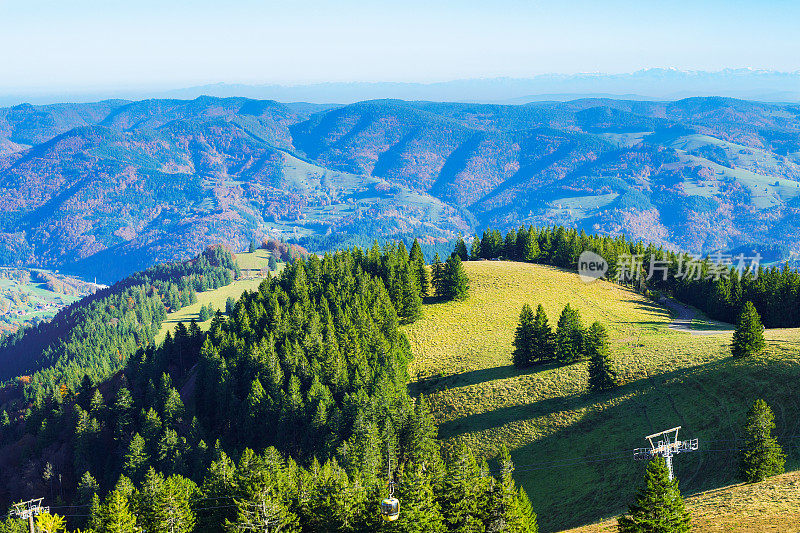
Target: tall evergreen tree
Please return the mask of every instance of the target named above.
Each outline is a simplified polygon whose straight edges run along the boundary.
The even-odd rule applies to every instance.
[[[431,266],[431,284],[434,294],[440,297],[444,296],[444,265],[441,261],[437,251]]]
[[[469,260],[469,254],[465,242],[460,235],[455,245],[454,252],[464,261]]]
[[[445,298],[456,300],[464,300],[468,297],[469,289],[469,281],[463,267],[461,259],[456,254],[451,254],[444,266],[444,294]]]
[[[691,531],[690,521],[691,517],[684,504],[683,498],[679,491],[677,479],[670,481],[667,467],[663,458],[657,456],[648,464],[645,476],[645,484],[640,490],[635,501],[630,507],[628,513],[618,518],[618,525],[620,533],[687,533]]]
[[[764,329],[759,315],[752,302],[748,301],[745,304],[739,317],[738,324],[733,336],[733,340],[731,350],[734,357],[744,357],[761,351],[765,345],[763,334]]]
[[[594,322],[587,332],[586,336],[585,349],[586,355],[589,359],[589,387],[594,392],[607,391],[617,386],[618,380],[616,373],[612,367],[610,357],[610,350],[608,342],[608,335],[604,326],[598,322]]]
[[[534,361],[534,357],[533,353],[535,340],[534,319],[534,315],[530,305],[525,303],[521,311],[513,342],[514,350],[512,356],[513,364],[518,368],[523,368],[531,366]]]
[[[578,311],[567,304],[563,309],[558,322],[557,326],[555,342],[556,348],[556,357],[557,361],[563,364],[568,364],[580,360],[584,355],[584,331]]]
[[[424,256],[419,243],[415,237],[409,255],[409,260],[413,265],[419,289],[420,296],[424,297],[428,294],[430,283],[427,269],[425,263]]]
[[[781,447],[771,433],[775,427],[773,411],[763,399],[757,399],[748,413],[745,425],[745,440],[740,459],[740,479],[750,483],[760,482],[767,478],[784,472],[785,456]]]

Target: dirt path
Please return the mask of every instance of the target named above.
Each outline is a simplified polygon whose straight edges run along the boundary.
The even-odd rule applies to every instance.
[[[732,332],[734,329],[733,325],[717,321],[708,320],[706,324],[693,324],[694,319],[701,319],[706,322],[705,318],[694,308],[679,302],[671,298],[662,298],[660,303],[672,311],[674,317],[672,322],[668,326],[671,330],[687,333],[694,335],[712,335]]]

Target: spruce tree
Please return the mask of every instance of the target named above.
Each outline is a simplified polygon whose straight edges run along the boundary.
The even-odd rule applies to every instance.
[[[469,260],[469,254],[465,243],[462,237],[459,237],[454,249],[454,253],[455,253],[464,261]]]
[[[737,327],[734,333],[731,349],[733,356],[738,358],[747,356],[758,352],[764,348],[765,344],[763,334],[764,329],[761,322],[760,317],[752,302],[748,301],[745,304],[739,317]]]
[[[199,314],[198,320],[201,322],[205,322],[209,320],[210,320],[211,316],[210,317],[209,309],[205,306],[207,305],[202,305],[200,309]]]
[[[584,355],[584,332],[579,313],[578,311],[567,304],[563,309],[558,322],[555,341],[556,347],[556,358],[559,363],[568,364],[580,360]]]
[[[473,238],[471,245],[470,260],[477,260],[481,258],[481,239],[477,234]]]
[[[255,241],[251,240],[249,244],[248,253],[254,253],[256,249],[256,246]]]
[[[439,503],[436,501],[434,492],[429,476],[420,465],[411,463],[404,471],[398,497],[401,502],[401,519],[392,525],[391,530],[406,533],[442,533],[446,531]]]
[[[594,392],[607,391],[617,386],[617,376],[611,365],[610,355],[610,351],[608,343],[608,335],[604,327],[598,322],[594,322],[587,332],[585,346],[586,355],[589,359],[589,387]]]
[[[779,474],[784,473],[785,456],[781,447],[772,435],[772,431],[775,427],[773,411],[763,399],[757,399],[748,413],[745,428],[746,437],[740,460],[740,478],[746,482],[753,483],[762,481],[768,477]]]
[[[520,315],[513,342],[514,348],[512,359],[514,365],[518,368],[524,368],[533,365],[534,338],[535,334],[534,327],[534,314],[529,304],[524,304],[522,309]]]
[[[467,299],[469,291],[469,281],[463,267],[461,259],[456,254],[452,254],[445,263],[444,284],[444,296],[449,299],[458,300],[463,300]]]
[[[268,267],[269,271],[273,272],[276,271],[277,267],[277,261],[274,254],[270,253],[268,261]]]
[[[444,296],[444,266],[437,252],[435,255],[431,268],[431,285],[436,296],[440,297]]]
[[[414,271],[419,289],[419,294],[423,297],[427,295],[429,290],[429,285],[428,272],[426,267],[423,253],[417,239],[415,238],[409,253],[409,259],[413,266]]]
[[[645,476],[645,484],[640,490],[634,503],[630,506],[627,515],[618,517],[618,525],[620,533],[688,533],[691,529],[690,524],[691,516],[685,508],[684,502],[679,490],[677,480],[670,481],[667,467],[663,458],[656,457],[648,464]]]
[[[548,319],[543,306],[539,304],[534,318],[533,327],[533,340],[531,350],[532,363],[537,364],[546,363],[555,359],[555,337],[549,324]]]

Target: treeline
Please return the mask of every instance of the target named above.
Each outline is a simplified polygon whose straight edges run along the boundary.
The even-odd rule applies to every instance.
[[[207,249],[189,262],[158,265],[133,275],[62,310],[50,321],[5,337],[0,342],[0,380],[11,386],[8,381],[14,378],[23,386],[26,398],[39,401],[64,387],[73,391],[86,373],[97,380],[107,377],[124,366],[129,356],[140,347],[151,343],[167,313],[196,301],[196,291],[208,290],[230,283],[238,272],[238,266],[229,252],[220,246]]]
[[[601,323],[595,322],[588,328],[584,328],[579,312],[568,304],[563,309],[554,332],[549,323],[543,305],[538,305],[535,315],[530,305],[525,304],[522,309],[517,327],[514,335],[512,361],[517,368],[525,368],[549,363],[568,364],[589,359],[589,387],[595,392],[609,390],[618,384],[617,375],[612,365],[607,331]]]
[[[520,226],[517,230],[511,229],[504,235],[497,230],[487,230],[473,239],[468,248],[463,239],[456,242],[455,251],[463,260],[502,259],[539,263],[575,270],[581,253],[588,250],[596,253],[606,260],[609,268],[605,277],[635,287],[638,291],[654,295],[659,292],[672,295],[679,300],[697,307],[712,318],[734,323],[746,301],[753,303],[766,327],[800,327],[800,314],[788,311],[800,307],[800,272],[787,266],[766,268],[759,265],[752,270],[738,268],[738,259],[729,257],[707,257],[696,260],[687,255],[666,250],[659,246],[631,241],[623,236],[591,235],[561,226],[542,228]],[[744,267],[750,267],[750,258],[746,258]],[[656,268],[650,269],[651,256]]]
[[[216,315],[207,334],[195,324],[177,326],[160,347],[141,347],[118,376],[97,385],[87,376],[76,391],[52,395],[34,408],[25,423],[12,426],[4,433],[17,441],[30,434],[36,441],[31,467],[2,483],[15,498],[36,486],[42,494],[55,494],[55,478],[65,490],[65,503],[91,509],[88,526],[95,531],[133,531],[133,527],[162,532],[167,522],[183,531],[245,530],[252,522],[282,524],[282,531],[371,531],[382,522],[378,506],[390,478],[396,480],[402,519],[386,527],[401,531],[536,531],[535,518],[526,496],[513,484],[510,459],[504,455],[502,473],[497,478],[464,447],[442,457],[436,437],[437,430],[424,399],[412,400],[407,392],[410,345],[399,328],[410,297],[419,300],[427,271],[416,246],[392,245],[365,251],[358,249],[299,259],[232,305],[230,316]],[[44,487],[39,473],[45,469],[53,474]],[[66,459],[54,450],[72,450]]]

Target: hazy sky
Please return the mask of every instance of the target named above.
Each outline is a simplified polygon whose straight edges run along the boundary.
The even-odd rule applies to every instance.
[[[336,1],[164,0],[0,0],[0,90],[41,88],[47,90],[100,88],[175,87],[216,82],[289,84],[326,81],[440,81],[463,78],[508,76],[527,77],[542,73],[627,72],[653,67],[707,70],[747,67],[792,71],[800,69],[800,2],[793,0],[740,1],[736,0],[585,1],[461,0]]]

